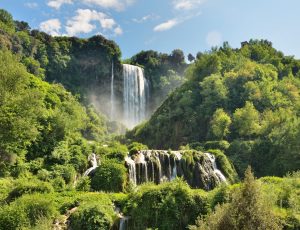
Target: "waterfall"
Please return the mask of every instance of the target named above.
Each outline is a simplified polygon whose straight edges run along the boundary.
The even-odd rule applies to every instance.
[[[136,178],[136,170],[135,161],[131,159],[131,158],[127,156],[126,158],[125,156],[125,161],[128,167],[129,174],[129,178],[132,183],[135,184],[137,183]]]
[[[97,157],[96,154],[92,153],[88,158],[89,162],[90,161],[92,165],[93,166],[89,168],[84,172],[83,176],[87,176],[98,167]]]
[[[129,218],[127,217],[124,217],[120,218],[119,230],[126,230],[128,227],[128,222]]]
[[[142,121],[146,118],[146,109],[147,97],[149,97],[149,85],[144,75],[143,69],[137,66],[127,64],[123,64],[123,76],[124,80],[123,85],[123,101],[124,117],[124,121],[125,125],[129,128],[133,127]]]
[[[111,99],[111,104],[110,119],[113,120],[114,120],[115,116],[114,117],[115,109],[115,102],[114,87],[114,64],[112,60],[111,73],[111,94],[110,101]]]
[[[128,155],[125,159],[125,163],[128,169],[128,173],[129,179],[133,184],[138,185],[147,182],[153,182],[157,184],[167,181],[173,181],[177,176],[185,178],[190,185],[191,186],[197,188],[201,188],[209,190],[221,183],[226,181],[225,177],[217,167],[216,163],[215,156],[209,153],[203,153],[197,152],[196,154],[186,153],[193,157],[192,163],[184,158],[185,152],[157,150],[140,150],[138,153],[131,156]]]
[[[226,178],[218,168],[217,168],[215,156],[209,153],[204,153],[207,155],[211,162],[213,167],[214,172],[221,182],[226,182]]]

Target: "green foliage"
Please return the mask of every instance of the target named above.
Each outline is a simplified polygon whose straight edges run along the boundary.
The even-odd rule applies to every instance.
[[[56,214],[55,206],[52,200],[47,200],[43,195],[37,194],[33,194],[35,195],[25,196],[15,201],[9,205],[2,206],[0,209],[0,229],[7,230],[22,229],[27,227],[30,228],[35,226],[41,218],[49,219],[53,218]]]
[[[244,137],[248,137],[252,135],[258,134],[260,129],[259,122],[259,113],[255,108],[252,103],[248,102],[247,101],[245,107],[236,110],[233,115],[233,125],[239,136]]]
[[[0,9],[0,28],[5,31],[9,33],[13,33],[14,31],[14,23],[12,15],[3,9]]]
[[[41,181],[34,179],[27,179],[23,178],[25,179],[19,179],[14,181],[14,185],[13,188],[8,195],[7,200],[8,201],[10,201],[22,196],[22,195],[26,194],[39,193],[49,193],[53,192],[53,187],[49,183]]]
[[[204,214],[208,212],[208,201],[204,192],[193,192],[186,183],[180,180],[176,180],[176,181],[159,185],[158,186],[149,184],[141,186],[137,192],[130,194],[127,202],[126,215],[131,215],[130,223],[130,227],[137,229],[143,229],[147,228],[156,229],[184,229],[188,224],[192,223],[195,217],[200,214]]]
[[[79,191],[86,191],[86,192],[90,191],[91,185],[91,181],[89,177],[88,176],[84,176],[82,177],[77,181],[76,186],[76,190]]]
[[[107,214],[105,208],[100,204],[95,204],[82,208],[82,209],[75,212],[75,213],[71,215],[70,220],[70,227],[75,230],[104,230],[109,229],[112,225],[113,221],[112,217]]]
[[[70,227],[73,229],[79,229],[77,230],[84,229],[88,230],[97,229],[101,229],[105,230],[111,228],[116,217],[111,200],[109,199],[108,195],[101,193],[96,194],[89,194],[79,195],[77,199],[79,206],[77,210],[71,214],[70,219]]]
[[[0,50],[0,119],[0,145],[1,161],[7,163],[11,163],[12,156],[16,154],[21,157],[24,157],[25,148],[38,137],[38,114],[43,115],[44,111],[40,94],[37,89],[27,87],[30,83],[31,76],[27,73],[25,68],[18,62],[17,58],[12,55],[8,52],[4,52]]]
[[[92,177],[91,184],[91,188],[97,191],[119,192],[124,190],[127,182],[127,171],[124,165],[113,160],[107,160],[103,162],[102,161],[100,166],[96,169],[94,176]]]
[[[141,142],[154,149],[176,149],[180,146],[195,143],[204,143],[224,140],[231,144],[229,148],[221,147],[234,163],[240,175],[242,175],[247,165],[251,164],[258,176],[271,175],[283,175],[289,171],[297,170],[300,166],[299,155],[299,140],[300,70],[300,62],[292,57],[285,56],[279,51],[275,50],[270,42],[263,40],[251,40],[239,49],[231,49],[227,43],[219,48],[197,55],[197,60],[189,66],[185,75],[188,80],[168,97],[148,121],[131,131],[127,132],[126,137],[131,140]]]
[[[207,149],[217,149],[225,151],[226,150],[230,147],[230,145],[228,141],[222,140],[224,141],[206,141],[204,144],[204,148]]]
[[[134,154],[138,153],[139,150],[147,150],[148,148],[147,146],[141,143],[136,142],[132,142],[128,147],[129,151],[129,154]]]
[[[220,229],[224,230],[229,229],[245,229],[249,230],[253,229],[268,229],[273,230],[278,229],[282,229],[278,218],[274,216],[271,209],[268,205],[263,199],[261,189],[259,184],[255,180],[250,168],[248,168],[245,173],[245,177],[244,182],[240,189],[233,194],[232,201],[231,203],[225,204],[217,207],[215,212],[206,217],[206,219],[199,219],[197,223],[198,227],[193,227],[190,229]]]
[[[214,139],[217,140],[221,140],[229,134],[229,128],[231,124],[231,119],[229,115],[222,109],[217,109],[213,115],[210,126],[210,132]]]
[[[120,163],[123,162],[125,157],[128,153],[128,148],[124,145],[119,142],[115,141],[112,141],[105,145],[97,146],[96,151],[97,154],[104,158],[119,161]]]

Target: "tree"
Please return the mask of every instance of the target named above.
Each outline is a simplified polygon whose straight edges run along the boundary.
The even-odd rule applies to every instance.
[[[200,93],[203,98],[203,104],[202,102],[203,111],[206,115],[211,116],[214,111],[218,108],[225,107],[226,102],[228,99],[227,94],[228,96],[228,90],[220,74],[212,74],[204,79],[201,83],[200,81],[201,90]]]
[[[245,106],[242,108],[236,109],[236,110],[233,115],[233,125],[237,132],[240,136],[249,137],[254,134],[258,134],[260,130],[259,119],[260,119],[260,115],[258,111],[257,111],[252,103],[247,101]]]
[[[229,129],[230,126],[232,121],[231,120],[230,116],[221,108],[219,109],[217,109],[214,114],[210,123],[210,135],[214,138],[221,140],[230,132]]]
[[[183,51],[179,49],[174,49],[176,50],[173,50],[171,55],[170,57],[175,66],[179,64],[184,63],[184,55]]]
[[[188,60],[191,62],[195,60],[195,58],[190,52],[188,55]]]
[[[13,27],[14,25],[14,23],[12,15],[6,11],[2,9],[0,9],[0,21],[9,26],[9,27]]]
[[[204,219],[199,219],[197,222],[197,227],[195,226],[191,227],[191,229],[198,230],[242,230],[262,230],[266,229],[271,230],[277,230],[282,229],[280,225],[279,220],[272,212],[270,207],[264,200],[262,196],[261,187],[258,181],[256,181],[250,167],[248,167],[245,173],[245,177],[244,182],[240,188],[235,193],[234,191],[232,202],[228,204],[225,204],[216,208],[215,212],[209,215]]]

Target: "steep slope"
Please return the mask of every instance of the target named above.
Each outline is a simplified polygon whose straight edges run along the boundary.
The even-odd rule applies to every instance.
[[[79,171],[83,171],[87,166],[87,156],[90,151],[87,147],[86,141],[83,137],[91,140],[104,141],[108,133],[106,119],[96,113],[92,107],[86,109],[68,92],[60,85],[47,83],[27,72],[25,66],[20,63],[18,58],[7,51],[0,51],[0,140],[0,162],[1,166],[0,175],[5,175],[10,172],[16,176],[24,170],[28,170],[35,173],[46,165],[65,165],[70,164],[71,168],[75,167]],[[23,164],[28,162],[28,166]]]
[[[188,81],[172,94],[168,98],[149,120],[128,133],[126,137],[142,142],[153,148],[175,149],[182,145],[188,144],[193,147],[202,146],[211,146],[212,142],[217,148],[226,149],[226,153],[234,162],[241,175],[248,164],[252,164],[258,176],[269,174],[282,175],[289,171],[300,169],[300,146],[299,142],[300,134],[300,98],[299,94],[300,84],[300,62],[292,57],[286,56],[273,48],[271,43],[267,41],[252,41],[243,44],[242,48],[234,50],[225,43],[223,47],[201,55],[189,69],[187,73]],[[230,143],[230,147],[226,146],[224,140]]]

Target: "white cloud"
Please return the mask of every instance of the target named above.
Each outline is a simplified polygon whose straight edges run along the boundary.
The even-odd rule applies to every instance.
[[[168,30],[172,28],[181,22],[179,21],[181,20],[179,20],[175,18],[173,19],[171,19],[158,25],[154,27],[154,31],[159,32]]]
[[[59,20],[60,19],[51,19],[46,21],[45,21],[41,23],[40,22],[39,28],[43,31],[51,35],[55,36],[59,36],[60,34],[61,24]]]
[[[211,31],[207,34],[206,38],[206,42],[210,47],[217,46],[221,45],[222,41],[222,34],[217,31]]]
[[[154,14],[148,14],[150,15],[146,15],[141,18],[137,19],[138,18],[133,18],[132,21],[138,23],[143,23],[150,20],[154,20],[159,18],[159,16]]]
[[[78,14],[71,19],[67,21],[66,30],[68,35],[70,36],[74,36],[80,33],[89,33],[96,29],[98,27],[93,23],[94,21],[99,22],[99,23],[101,27],[104,31],[112,31],[115,35],[119,35],[122,34],[122,30],[120,26],[116,23],[114,19],[103,13],[88,9],[79,9],[75,12]]]
[[[134,0],[82,0],[83,3],[88,4],[97,5],[103,8],[110,9],[108,8],[114,9],[120,11],[120,10],[124,10],[126,7],[134,2]]]
[[[115,28],[114,31],[115,35],[121,35],[123,32],[120,26],[119,26]]]
[[[179,24],[191,19],[200,15],[201,15],[201,12],[199,12],[195,14],[190,14],[187,16],[183,17],[179,17],[171,19],[156,26],[155,26],[153,30],[156,32],[159,32],[168,30],[178,25]]]
[[[191,10],[196,8],[201,5],[201,4],[205,2],[205,0],[173,0],[173,5],[174,9],[179,10]]]
[[[49,0],[47,4],[49,6],[54,8],[58,10],[63,4],[71,4],[74,2],[71,0]]]
[[[28,2],[24,4],[26,5],[25,6],[32,9],[35,8],[39,7],[37,6],[39,5],[35,2]]]

